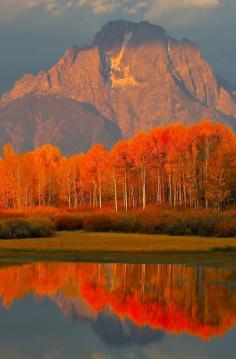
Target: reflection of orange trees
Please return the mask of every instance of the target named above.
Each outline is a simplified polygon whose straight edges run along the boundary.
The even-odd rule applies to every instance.
[[[190,268],[178,265],[113,265],[111,280],[108,287],[108,281],[106,280],[104,285],[95,280],[90,281],[82,280],[81,285],[81,293],[95,310],[101,311],[108,306],[121,318],[127,316],[138,325],[148,325],[154,328],[164,329],[173,333],[179,333],[186,332],[198,335],[206,338],[215,335],[221,335],[235,323],[236,319],[234,314],[236,309],[234,292],[225,286],[214,286],[209,283],[224,280],[230,275],[233,276],[235,273],[227,271],[220,271],[200,268]]]
[[[40,296],[50,296],[62,290],[66,295],[70,296],[72,294],[78,296],[79,282],[78,266],[69,264],[50,264],[40,263],[36,264],[18,266],[8,267],[0,270],[0,291],[1,293],[3,306],[7,308],[11,305],[14,300],[20,299],[30,294],[34,294]],[[75,284],[73,288],[70,285]]]
[[[180,333],[185,332],[207,338],[217,335],[222,335],[236,323],[236,303],[235,292],[229,287],[214,283],[235,279],[236,271],[217,270],[198,267],[193,268],[180,265],[138,265],[116,264],[69,264],[65,263],[49,264],[41,263],[4,268],[0,270],[0,291],[4,307],[10,306],[13,301],[24,297],[29,294],[34,294],[40,297],[45,296],[54,298],[61,292],[68,302],[82,299],[97,313],[109,308],[121,318],[127,317],[140,326],[147,325],[155,329],[163,329],[171,333]]]

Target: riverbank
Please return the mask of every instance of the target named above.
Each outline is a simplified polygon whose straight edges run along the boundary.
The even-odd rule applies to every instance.
[[[33,258],[45,260],[74,260],[93,261],[98,260],[102,261],[153,262],[168,261],[172,259],[175,262],[182,262],[186,259],[190,259],[195,261],[231,257],[236,259],[236,238],[226,238],[188,237],[160,235],[105,233],[89,233],[81,231],[73,232],[57,232],[55,237],[35,239],[0,240],[0,258],[9,257]]]

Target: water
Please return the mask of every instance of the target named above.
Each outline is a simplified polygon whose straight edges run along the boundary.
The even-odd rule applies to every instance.
[[[30,264],[13,264],[0,267],[0,294],[2,299],[0,313],[0,358],[5,359],[154,359],[222,359],[235,359],[236,324],[236,269],[227,266],[221,267],[197,266],[170,264],[135,264],[34,263]]]

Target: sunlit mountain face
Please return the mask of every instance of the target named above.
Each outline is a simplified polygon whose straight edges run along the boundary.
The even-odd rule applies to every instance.
[[[121,138],[130,138],[138,131],[148,131],[157,126],[179,122],[187,124],[196,123],[202,119],[209,118],[228,125],[236,130],[236,89],[222,79],[204,59],[198,46],[194,43],[185,39],[178,41],[170,36],[162,27],[146,22],[134,23],[126,21],[111,21],[102,27],[89,46],[75,46],[69,49],[56,64],[47,71],[42,71],[36,76],[26,74],[7,92],[0,99],[0,146],[9,143],[19,152],[31,150],[46,143],[59,147],[64,154],[72,154],[81,151],[87,151],[94,143],[100,143],[110,147]]]
[[[3,308],[10,310],[17,303],[23,301],[32,296],[39,307],[46,298],[61,311],[70,322],[83,321],[90,324],[94,331],[103,342],[112,345],[121,345],[135,344],[144,345],[151,342],[159,342],[168,334],[188,334],[205,340],[223,336],[234,327],[236,320],[236,270],[205,267],[200,265],[195,267],[171,264],[142,265],[134,264],[92,264],[70,263],[38,263],[34,264],[16,265],[0,268],[0,292]]]

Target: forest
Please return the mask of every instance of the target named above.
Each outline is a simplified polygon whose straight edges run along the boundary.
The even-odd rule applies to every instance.
[[[5,209],[24,209],[32,207],[50,207],[92,210],[108,208],[112,211],[120,211],[127,212],[131,210],[153,208],[163,206],[178,208],[213,209],[234,208],[236,195],[236,135],[229,129],[220,124],[205,120],[197,124],[189,126],[178,124],[155,128],[149,133],[139,132],[129,140],[121,140],[110,150],[99,144],[95,145],[86,153],[81,153],[68,157],[62,155],[59,149],[48,144],[29,152],[19,154],[15,153],[10,145],[6,145],[3,149],[3,154],[0,160],[0,208]]]

